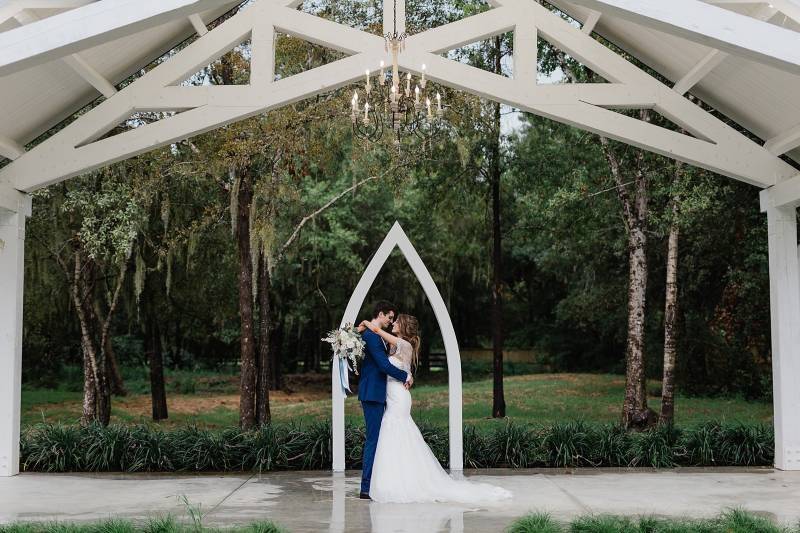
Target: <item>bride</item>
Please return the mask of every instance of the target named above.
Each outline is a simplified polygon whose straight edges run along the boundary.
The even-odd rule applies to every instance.
[[[509,491],[492,485],[452,479],[442,467],[426,443],[411,416],[411,394],[404,384],[392,377],[387,375],[386,409],[382,419],[372,473],[369,495],[374,501],[399,503],[422,502],[455,502],[480,504],[512,497]],[[388,344],[391,364],[411,374],[412,367],[417,367],[420,342],[417,318],[409,315],[399,314],[393,325],[391,334],[364,320],[359,327],[360,332],[368,328],[380,336]]]

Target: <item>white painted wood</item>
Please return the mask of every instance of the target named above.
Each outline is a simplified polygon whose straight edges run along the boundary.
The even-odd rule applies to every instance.
[[[513,60],[513,78],[520,83],[517,84],[532,88],[536,85],[537,73],[537,57],[538,53],[537,46],[538,43],[536,27],[531,23],[520,23],[515,26],[514,37]]]
[[[383,0],[383,31],[384,35],[393,33],[394,29],[400,34],[405,33],[406,27],[405,0],[396,0],[396,26],[395,24],[394,15],[395,11],[394,7],[395,3],[394,0]]]
[[[800,470],[800,388],[797,384],[800,380],[800,273],[797,240],[797,215],[795,207],[767,208],[769,252],[770,292],[774,419],[775,441],[775,467],[782,470]]]
[[[600,18],[601,14],[599,11],[590,10],[590,14],[586,20],[583,24],[581,30],[588,35],[592,33],[596,25]]]
[[[209,32],[205,24],[197,13],[195,13],[191,15],[190,14],[189,19],[196,32],[199,36],[202,36]]]
[[[20,192],[14,189],[8,184],[4,182],[0,182],[0,210],[3,210],[11,212],[20,212],[29,218],[31,215],[31,196]]]
[[[679,95],[541,5],[527,0],[503,0],[500,6],[488,12],[408,37],[400,62],[403,70],[418,73],[422,64],[427,64],[429,79],[597,133],[765,188],[796,175],[795,169]],[[234,16],[167,61],[3,169],[0,175],[20,190],[31,191],[82,172],[323,92],[360,80],[366,67],[374,70],[386,56],[383,38],[327,21],[268,0],[258,0],[245,12]],[[613,83],[603,84],[568,84],[532,87],[526,80],[505,78],[442,58],[437,53],[514,28],[519,20],[530,20],[538,33]],[[274,83],[269,83],[273,60],[269,44],[268,26],[354,56]],[[253,34],[257,35],[253,58],[254,76],[251,86],[225,87],[172,87]],[[136,110],[183,110],[179,115],[100,141],[92,142]],[[690,132],[696,139],[609,111],[603,108],[653,108]],[[532,34],[516,36],[518,42],[532,54]],[[531,67],[535,64],[517,57],[517,63]],[[522,75],[533,78],[533,70]]]
[[[24,258],[25,225],[26,213],[22,210],[15,212],[0,209],[0,293],[2,297],[0,301],[0,476],[13,476],[19,473],[19,454],[20,420],[23,302]]]
[[[340,325],[359,323],[358,314],[363,305],[365,299],[378,274],[394,249],[398,248],[405,257],[422,287],[434,311],[445,346],[448,368],[448,382],[450,471],[463,471],[462,382],[460,356],[456,335],[446,305],[425,265],[398,222],[395,222],[365,270],[348,303]],[[332,367],[333,467],[334,472],[343,472],[345,467],[344,432],[344,398],[339,381],[339,362],[336,358]]]
[[[780,12],[796,22],[800,23],[800,3],[795,0],[773,0],[769,2]]]
[[[117,92],[115,87],[106,79],[77,54],[72,54],[61,59],[67,65],[87,82],[100,92],[107,98]],[[22,25],[30,24],[41,19],[36,14],[27,9],[15,15],[15,19]]]
[[[682,78],[675,83],[673,90],[678,94],[683,95],[688,91],[710,72],[725,60],[729,55],[716,49],[711,51],[702,59]]]
[[[800,33],[695,0],[671,0],[667,3],[660,0],[570,0],[574,3],[597,10],[609,15],[643,25],[733,54],[782,69],[794,74],[800,74]]]
[[[73,54],[62,59],[68,65],[86,81],[105,96],[107,99],[117,92],[116,88],[106,79],[77,54]]]
[[[771,153],[775,155],[781,155],[800,146],[800,123],[798,125],[766,141],[764,147]]]
[[[40,9],[71,9],[91,3],[96,0],[10,0],[0,4],[0,23],[16,17],[19,13],[25,10]]]
[[[0,156],[13,160],[16,159],[26,152],[23,146],[15,140],[0,136]]]
[[[796,207],[800,207],[800,172],[794,177],[783,181],[767,189],[761,191],[760,198],[761,211],[766,212],[769,208]]]
[[[493,9],[486,12],[463,19],[411,36],[407,41],[407,46],[433,53],[439,54],[470,44],[481,41],[498,34],[513,30],[519,21],[520,17],[516,15],[514,11],[507,9]]]
[[[254,26],[251,36],[251,64],[250,85],[259,88],[259,90],[267,90],[269,84],[273,82],[275,77],[275,64],[274,60],[275,34],[274,28],[269,20],[259,20],[258,24]]]
[[[171,20],[187,17],[191,14],[225,4],[224,0],[103,0],[70,10],[0,34],[0,77],[40,64],[165,23]]]

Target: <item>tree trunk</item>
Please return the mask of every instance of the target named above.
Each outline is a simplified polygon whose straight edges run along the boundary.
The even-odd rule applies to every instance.
[[[500,154],[500,103],[493,103],[493,122],[494,130],[493,134],[491,179],[492,199],[492,238],[493,242],[492,251],[493,284],[492,291],[492,309],[491,313],[493,348],[493,398],[492,417],[497,418],[505,417],[506,413],[503,385],[503,344],[502,281],[501,199],[500,192],[501,169]],[[495,36],[495,73],[501,73],[501,47],[500,36]]]
[[[677,277],[678,265],[678,255],[680,231],[678,220],[680,205],[680,198],[676,193],[672,200],[672,214],[668,243],[666,282],[665,313],[664,326],[664,348],[661,411],[659,418],[659,424],[670,424],[674,422],[675,370],[677,354],[677,323],[678,289]],[[676,172],[676,180],[679,176],[680,164]]]
[[[270,357],[272,325],[271,292],[271,274],[268,262],[263,252],[259,251],[258,275],[259,315],[259,345],[257,366],[258,370],[257,377],[256,399],[257,421],[259,425],[269,424],[271,420],[271,414],[269,400]]]
[[[148,317],[146,338],[148,343],[147,352],[150,380],[152,412],[152,419],[155,421],[163,420],[168,418],[168,410],[167,405],[163,363],[163,349],[161,339],[161,334],[158,322],[151,317]]]
[[[283,341],[285,328],[282,322],[278,322],[271,336],[271,354],[269,368],[269,374],[270,390],[281,390],[282,384],[281,362]]]
[[[648,217],[649,187],[644,166],[644,154],[640,151],[636,153],[635,190],[633,198],[627,193],[626,183],[617,158],[607,139],[600,137],[601,145],[616,185],[617,193],[621,203],[628,237],[629,270],[626,363],[626,383],[621,422],[625,428],[649,426],[654,420],[655,414],[647,407],[645,361],[645,318],[648,275],[646,222]],[[645,110],[642,114],[642,119],[646,121],[648,116]]]
[[[239,310],[241,326],[241,336],[240,341],[241,359],[240,406],[240,428],[249,429],[254,427],[256,423],[256,365],[254,335],[252,268],[250,238],[250,213],[253,194],[252,176],[249,171],[241,172],[238,191],[236,236],[239,262]]]
[[[420,349],[418,374],[421,376],[426,376],[430,374],[430,336],[422,337],[426,340],[421,343]]]
[[[105,350],[111,374],[111,394],[118,396],[127,396],[127,393],[116,356],[112,344],[110,335],[106,340],[105,346]]]
[[[82,409],[82,413],[80,421],[81,426],[85,426],[97,419],[96,390],[96,385],[90,360],[87,354],[87,349],[82,342],[83,364],[84,381]]]
[[[629,235],[629,276],[628,299],[628,335],[626,355],[626,386],[622,420],[625,427],[638,426],[646,423],[647,412],[644,352],[645,334],[645,315],[648,266],[646,252],[647,236],[641,227],[633,227]]]
[[[110,421],[110,393],[108,385],[105,359],[95,340],[97,318],[92,307],[96,270],[96,265],[90,260],[84,262],[80,250],[75,250],[73,254],[74,260],[74,267],[71,278],[73,306],[75,306],[81,331],[81,343],[84,360],[84,392],[83,409],[81,424],[85,425],[95,420],[106,427]]]

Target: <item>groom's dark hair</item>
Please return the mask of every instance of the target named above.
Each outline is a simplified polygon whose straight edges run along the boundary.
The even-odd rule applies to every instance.
[[[373,310],[372,319],[377,318],[380,313],[384,313],[386,316],[390,311],[394,311],[395,315],[399,314],[396,306],[390,302],[384,300],[380,300],[373,305]]]

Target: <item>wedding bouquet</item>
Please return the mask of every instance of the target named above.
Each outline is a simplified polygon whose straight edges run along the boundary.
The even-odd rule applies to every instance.
[[[347,371],[351,370],[358,375],[357,364],[364,356],[365,343],[356,329],[352,324],[348,323],[341,328],[331,331],[321,340],[330,343],[333,351],[333,358],[339,358],[339,369],[340,379],[343,391],[350,392],[349,385],[349,379]]]

